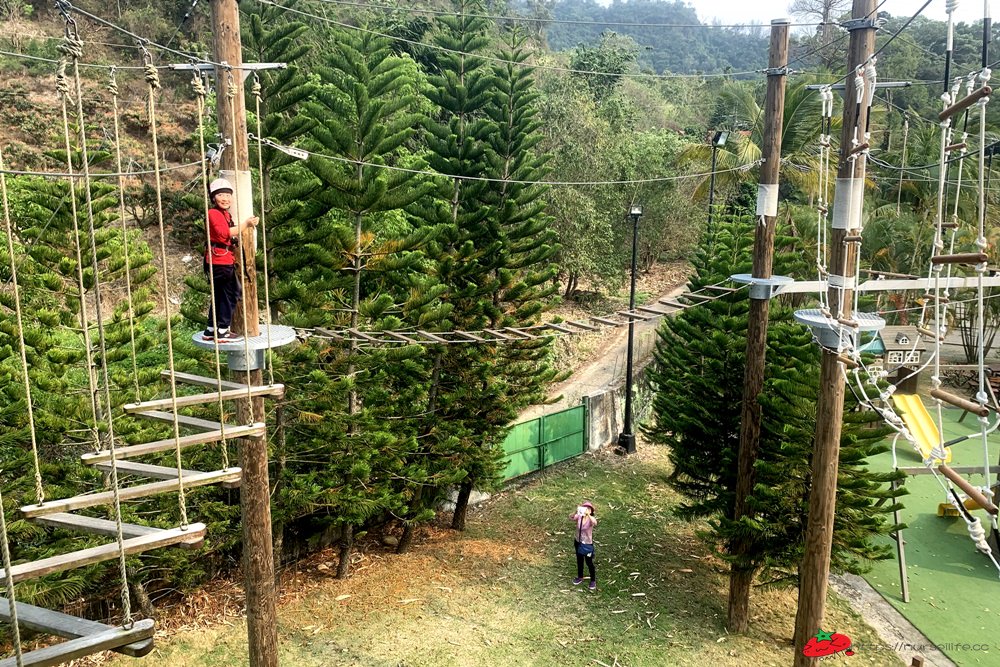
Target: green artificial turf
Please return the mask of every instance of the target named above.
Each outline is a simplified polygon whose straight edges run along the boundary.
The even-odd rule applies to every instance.
[[[907,477],[905,488],[910,493],[900,499],[904,507],[900,518],[908,527],[903,533],[910,594],[909,604],[902,601],[898,561],[894,559],[877,564],[865,578],[934,644],[960,666],[1000,665],[1000,574],[988,557],[977,552],[961,517],[937,517],[938,504],[944,501],[944,491],[932,475]],[[962,423],[957,422],[963,411],[947,408],[943,411],[945,440],[975,432],[976,437],[953,447],[953,466],[983,465],[984,456],[978,421],[968,414]],[[907,442],[901,439],[897,443],[898,466],[921,466],[920,457]],[[1000,433],[989,436],[991,465],[996,465],[1000,455]],[[891,454],[885,454],[872,460],[873,470],[891,469]],[[989,535],[991,529],[986,512],[979,510],[972,513],[980,518]],[[980,474],[967,477],[975,486],[982,486],[984,476]]]

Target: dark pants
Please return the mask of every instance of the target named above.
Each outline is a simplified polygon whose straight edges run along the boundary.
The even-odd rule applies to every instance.
[[[242,288],[233,265],[211,265],[215,296],[214,303],[209,307],[207,328],[211,330],[217,326],[219,330],[227,330],[231,324],[234,310],[236,305],[242,297]],[[210,265],[206,263],[205,267],[206,275]]]
[[[596,581],[595,568],[593,554],[590,554],[586,556],[579,554],[577,550],[581,542],[574,540],[574,551],[576,554],[578,578],[583,578],[583,569],[584,563],[586,560],[591,582]]]

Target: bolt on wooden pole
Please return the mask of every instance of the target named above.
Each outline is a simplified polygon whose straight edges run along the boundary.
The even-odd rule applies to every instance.
[[[808,639],[822,629],[829,575],[844,404],[845,380],[836,351],[824,349],[822,353],[819,396],[808,519],[803,560],[800,567],[798,607],[795,629],[794,667],[805,667],[817,661],[802,654],[803,648]],[[853,0],[852,19],[847,25],[851,35],[840,150],[837,190],[846,188],[851,197],[837,191],[830,242],[829,308],[834,315],[845,320],[851,319],[859,243],[845,243],[845,237],[860,235],[860,211],[863,200],[855,188],[863,188],[866,153],[857,153],[856,159],[851,159],[856,140],[867,125],[868,108],[853,83],[856,69],[868,62],[873,53],[876,27],[872,18],[875,12],[875,0]]]
[[[250,667],[278,667],[276,603],[267,444],[266,437],[241,439],[240,458],[243,474],[241,490],[243,553],[249,660]],[[249,188],[250,179],[241,176],[250,172],[242,70],[216,67],[218,127],[229,142],[222,156],[222,168],[236,173],[236,189]],[[243,65],[238,0],[211,0],[214,60],[236,68]],[[251,229],[243,233],[237,258],[237,270],[242,278],[245,297],[233,316],[234,330],[249,336],[259,335],[255,261],[255,240]],[[263,397],[237,401],[237,418],[241,424],[264,420]],[[262,384],[262,373],[259,369],[238,373],[237,381],[257,386]],[[236,191],[236,200],[252,201],[251,193]],[[229,98],[230,80],[236,86],[235,98]],[[248,218],[249,210],[239,209],[237,214]]]
[[[753,255],[753,278],[771,279],[773,261],[776,220],[787,71],[790,20],[783,18],[771,21],[768,81],[765,104],[765,122],[762,147],[764,161],[760,170],[757,210],[760,221],[756,228]],[[762,413],[759,399],[764,383],[768,321],[771,294],[768,289],[766,295],[757,290],[751,292],[747,337],[746,357],[734,516],[737,521],[750,514],[748,503],[754,484],[754,466],[759,452]],[[730,632],[746,632],[749,624],[749,599],[755,568],[735,562],[731,565],[727,627]],[[730,554],[738,558],[746,555],[751,545],[746,538],[733,540],[729,547]]]

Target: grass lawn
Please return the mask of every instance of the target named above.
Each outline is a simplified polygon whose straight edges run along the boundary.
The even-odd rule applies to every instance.
[[[429,527],[410,554],[397,556],[373,541],[358,558],[353,576],[345,582],[332,579],[336,559],[332,552],[320,554],[285,576],[280,610],[281,664],[298,667],[343,666],[389,667],[618,665],[622,667],[788,665],[792,659],[791,637],[796,599],[792,591],[757,591],[752,604],[753,628],[749,636],[731,637],[725,631],[727,577],[719,563],[695,537],[695,526],[678,521],[671,511],[679,499],[665,484],[668,465],[664,450],[646,447],[633,459],[587,456],[556,468],[517,489],[508,490],[475,511],[464,534]],[[229,622],[165,633],[147,662],[175,667],[247,665],[244,624],[236,617]],[[575,574],[570,513],[584,497],[595,502],[600,523],[596,531],[599,591],[592,593],[570,582]],[[826,628],[847,634],[857,642],[875,642],[873,632],[840,601],[831,597]],[[828,665],[902,665],[894,654],[828,658]],[[188,601],[187,619],[199,616]],[[133,665],[126,657],[108,664]]]
[[[937,505],[944,500],[944,491],[931,475],[909,477],[904,485],[909,493],[901,498],[904,508],[900,519],[910,527],[903,531],[911,602],[902,603],[898,566],[896,559],[879,563],[866,578],[883,596],[957,664],[963,666],[1000,665],[1000,642],[997,638],[1000,582],[997,570],[987,557],[977,552],[968,534],[964,520],[958,517],[937,517]],[[952,447],[953,457],[952,465],[974,466],[983,464],[983,449],[979,436]],[[973,432],[978,433],[979,425],[975,418],[967,416],[961,425],[957,422],[962,410],[946,408],[943,412],[946,440]],[[898,466],[920,467],[920,456],[902,439],[897,445]],[[991,463],[995,465],[1000,447],[1000,435],[990,435]],[[872,461],[875,470],[891,470],[891,457],[887,454]],[[990,530],[987,513],[975,510],[988,534]],[[980,473],[967,478],[977,487],[984,482]],[[985,645],[973,650],[965,644]]]

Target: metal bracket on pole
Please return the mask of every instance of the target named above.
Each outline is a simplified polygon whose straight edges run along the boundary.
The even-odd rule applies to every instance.
[[[781,66],[783,67],[769,68],[761,71],[767,76],[786,76],[790,73],[790,69],[786,66]]]
[[[287,63],[244,63],[237,68],[241,74],[241,79],[243,82],[251,71],[257,71],[283,69],[287,69]],[[169,69],[177,71],[196,71],[207,73],[214,74],[216,70],[216,65],[209,63],[183,63],[181,64],[172,64],[168,65]],[[221,65],[228,65],[224,61]]]
[[[749,299],[760,300],[769,300],[780,294],[787,287],[794,283],[794,279],[786,276],[774,275],[768,278],[756,278],[749,274],[735,274],[730,277],[732,281],[739,283],[750,285],[749,294]]]
[[[857,30],[870,29],[879,30],[886,23],[883,19],[875,17],[877,18],[863,18],[846,20],[839,25],[849,32]]]

